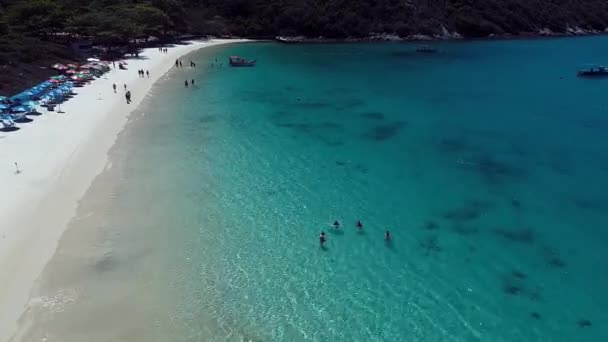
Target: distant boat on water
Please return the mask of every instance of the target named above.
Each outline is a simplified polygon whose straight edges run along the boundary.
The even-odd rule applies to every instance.
[[[229,65],[233,67],[250,67],[255,65],[256,61],[254,60],[245,60],[244,58],[237,56],[231,56],[229,59]]]
[[[588,65],[578,71],[577,75],[580,77],[584,77],[603,76],[608,76],[608,70],[606,67],[597,65]]]
[[[301,36],[292,36],[294,37],[288,36],[278,36],[274,38],[279,42],[287,44],[294,44],[301,43],[305,41],[305,38]]]
[[[438,50],[435,48],[431,46],[427,45],[420,45],[416,47],[416,52],[425,53],[436,53]]]

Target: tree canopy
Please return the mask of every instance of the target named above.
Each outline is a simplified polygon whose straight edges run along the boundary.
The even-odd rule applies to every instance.
[[[116,43],[149,36],[163,37],[184,33],[209,34],[228,34],[244,36],[272,36],[281,34],[330,37],[335,38],[368,36],[372,32],[404,35],[420,33],[425,34],[440,33],[444,28],[470,37],[485,36],[489,34],[517,34],[535,32],[547,28],[557,32],[563,32],[569,27],[580,27],[584,29],[603,30],[608,27],[608,2],[603,0],[354,0],[109,0],[1,0],[0,5],[0,32],[12,32],[49,39],[59,33],[91,37],[105,43]]]

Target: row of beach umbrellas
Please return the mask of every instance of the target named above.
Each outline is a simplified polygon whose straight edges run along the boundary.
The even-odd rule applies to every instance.
[[[91,80],[109,70],[109,65],[94,58],[89,58],[86,64],[81,65],[71,64],[54,64],[52,68],[62,73],[61,75],[52,76],[48,80],[11,97],[0,96],[0,128],[9,129],[13,129],[16,127],[15,122],[20,122],[26,119],[26,115],[37,113],[37,106],[50,106],[61,103],[67,99],[73,92],[74,86],[82,84]]]

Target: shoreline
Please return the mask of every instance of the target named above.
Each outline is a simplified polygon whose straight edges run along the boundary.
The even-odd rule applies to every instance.
[[[146,96],[154,83],[168,72],[174,65],[175,60],[202,48],[232,43],[244,42],[249,40],[215,39],[207,41],[194,41],[187,45],[177,45],[168,49],[168,54],[160,54],[156,48],[144,49],[138,58],[127,59],[128,70],[114,69],[83,87],[77,89],[77,95],[61,106],[65,113],[47,112],[35,118],[33,123],[20,124],[21,130],[13,132],[0,132],[0,173],[4,178],[2,195],[0,199],[0,280],[2,284],[0,294],[0,341],[9,340],[18,327],[18,320],[26,310],[31,290],[46,265],[55,253],[60,239],[74,215],[81,199],[94,180],[108,166],[108,153],[128,121],[130,115]],[[123,83],[132,93],[132,104],[127,104],[124,97]],[[150,78],[141,79],[135,72],[140,69],[151,71]],[[16,174],[14,162],[19,164],[20,174]],[[117,84],[117,94],[112,91],[112,83]]]
[[[545,33],[534,33],[514,35],[510,34],[493,34],[488,36],[478,37],[465,37],[458,34],[446,36],[429,36],[420,34],[401,37],[390,34],[384,34],[360,38],[318,38],[282,36],[266,39],[268,40],[287,45],[330,44],[345,44],[368,43],[415,43],[419,44],[443,42],[456,42],[489,41],[522,40],[573,38],[600,36],[608,35],[608,30],[595,32],[586,31],[583,33],[561,33],[557,32]]]

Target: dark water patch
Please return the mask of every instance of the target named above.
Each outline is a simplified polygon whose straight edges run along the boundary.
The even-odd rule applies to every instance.
[[[510,200],[510,204],[512,208],[517,209],[521,209],[522,205],[521,201],[520,200],[515,198],[511,198]]]
[[[377,121],[383,120],[385,119],[385,115],[383,113],[379,112],[368,112],[361,114],[362,117],[367,119],[374,120],[379,120]]]
[[[336,161],[336,163],[335,161],[336,165],[340,166],[344,166],[348,165],[348,163],[343,161]]]
[[[603,212],[608,212],[608,200],[604,199],[590,198],[576,198],[578,199],[573,199],[573,203],[578,209],[585,210]]]
[[[435,221],[429,220],[425,222],[423,226],[423,229],[428,230],[435,230],[439,229],[439,226]]]
[[[518,270],[512,270],[511,272],[511,276],[518,279],[527,279],[527,274],[524,273]]]
[[[487,154],[485,154],[480,156],[473,162],[474,168],[484,180],[494,184],[500,183],[506,179],[523,179],[525,175],[524,171],[514,166],[502,161],[500,161],[493,157]]]
[[[562,258],[560,252],[556,249],[552,247],[544,247],[543,250],[544,257],[547,265],[548,266],[552,268],[563,268],[567,267],[565,262]]]
[[[307,135],[320,141],[324,144],[331,147],[341,146],[345,144],[344,142],[336,137],[338,132],[342,132],[342,126],[332,122],[322,122],[317,124],[305,123],[278,123],[277,126],[287,128],[304,135]]]
[[[425,254],[436,253],[440,252],[443,250],[442,249],[439,245],[438,237],[434,235],[432,235],[419,242],[419,246],[425,251]]]
[[[521,294],[523,292],[523,288],[520,286],[519,285],[508,282],[506,283],[504,283],[502,289],[505,294],[516,296]]]
[[[397,121],[391,123],[380,125],[375,126],[368,130],[363,136],[368,139],[379,142],[388,140],[392,138],[398,134],[407,124],[402,121]]]
[[[590,320],[586,319],[581,319],[577,321],[577,325],[581,328],[591,327],[592,324]]]
[[[327,129],[331,129],[333,130],[342,128],[342,126],[336,123],[325,121],[327,122],[323,122],[318,125],[319,128]]]
[[[530,244],[534,243],[536,238],[535,234],[533,230],[529,228],[523,228],[521,229],[512,230],[508,229],[494,229],[493,232],[498,236],[502,238],[511,242],[526,244]]]
[[[337,104],[335,108],[335,109],[339,111],[352,110],[361,106],[365,105],[365,101],[364,101],[360,99],[352,99],[341,103]]]
[[[541,317],[540,313],[536,312],[531,312],[530,315],[530,317],[536,320],[539,320]]]
[[[366,174],[369,172],[369,169],[364,165],[360,163],[357,163],[355,166],[355,170],[361,173]]]
[[[476,234],[479,233],[479,229],[477,227],[473,227],[464,225],[457,224],[457,225],[452,226],[452,231],[462,236],[471,236]]]
[[[307,101],[299,99],[298,99],[295,105],[301,108],[308,109],[317,109],[328,108],[332,106],[333,105],[329,102],[321,101]]]
[[[492,207],[492,205],[490,202],[474,200],[465,202],[462,206],[457,208],[451,209],[443,213],[442,216],[445,219],[454,222],[455,224],[459,224],[463,222],[472,221],[477,219],[484,213]]]
[[[536,288],[527,291],[526,294],[529,299],[535,302],[541,301],[542,299],[542,293],[540,287],[536,287]]]

